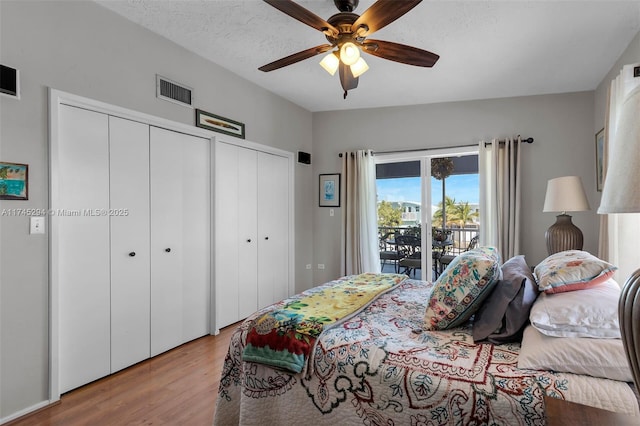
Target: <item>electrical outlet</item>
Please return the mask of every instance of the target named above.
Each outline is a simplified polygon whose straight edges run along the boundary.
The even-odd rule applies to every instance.
[[[323,270],[325,269],[325,265],[323,264],[318,264],[317,267],[319,270]]]
[[[307,270],[311,270],[312,269],[312,265],[310,264],[306,264],[306,268]]]
[[[44,234],[45,232],[45,217],[31,216],[30,219],[30,234]]]

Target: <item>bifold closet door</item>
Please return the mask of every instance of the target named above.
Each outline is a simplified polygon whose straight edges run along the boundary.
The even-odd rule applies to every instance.
[[[257,216],[256,202],[257,190],[257,151],[217,141],[215,151],[215,244],[216,328],[222,328],[240,320],[257,310]]]
[[[148,358],[150,354],[150,257],[149,198],[149,126],[141,123],[109,116],[110,152],[110,215],[111,237],[111,372],[115,372]]]
[[[207,334],[209,329],[210,279],[210,211],[211,199],[209,167],[210,161],[210,140],[151,126],[150,130],[151,280],[151,357],[188,341]]]
[[[110,250],[109,216],[100,213],[109,209],[109,132],[107,115],[61,104],[59,111],[59,144],[55,152],[56,174],[52,183],[52,207],[57,213],[52,218],[57,235],[51,237],[55,245],[51,249],[57,257],[57,271],[59,306],[59,385],[61,394],[65,392],[109,374],[110,370]]]
[[[262,308],[285,298],[289,296],[288,274],[289,268],[289,195],[288,160],[284,157],[267,153],[259,152],[257,161],[258,175],[257,208],[258,216],[258,308]]]

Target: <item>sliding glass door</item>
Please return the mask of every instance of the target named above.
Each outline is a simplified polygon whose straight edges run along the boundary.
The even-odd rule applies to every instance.
[[[442,150],[430,150],[388,154],[376,154],[378,225],[382,272],[402,272],[418,279],[434,280],[444,267],[440,262],[442,255],[455,255],[467,249],[480,228],[479,192],[477,150],[473,147]]]

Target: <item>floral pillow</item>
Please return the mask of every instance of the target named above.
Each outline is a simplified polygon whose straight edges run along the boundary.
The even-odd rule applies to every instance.
[[[443,330],[452,328],[460,325],[470,318],[490,292],[501,277],[500,260],[500,255],[497,249],[493,247],[482,247],[468,251],[456,256],[434,284],[430,300],[425,313],[424,325],[427,330]]]
[[[596,257],[585,251],[575,250],[569,250],[553,254],[545,259],[537,265],[534,271],[537,281],[539,290],[549,294],[579,290],[591,287],[601,283],[605,281],[613,275],[617,267]]]

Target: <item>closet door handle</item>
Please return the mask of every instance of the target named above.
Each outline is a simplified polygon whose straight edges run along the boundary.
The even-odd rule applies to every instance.
[[[253,240],[250,239],[245,240],[249,243]]]
[[[166,252],[168,253],[171,252],[171,248],[166,248],[165,251]]]
[[[137,254],[134,252],[130,252],[129,255],[131,257],[133,257]]]
[[[267,240],[270,238],[267,236],[263,239]]]

